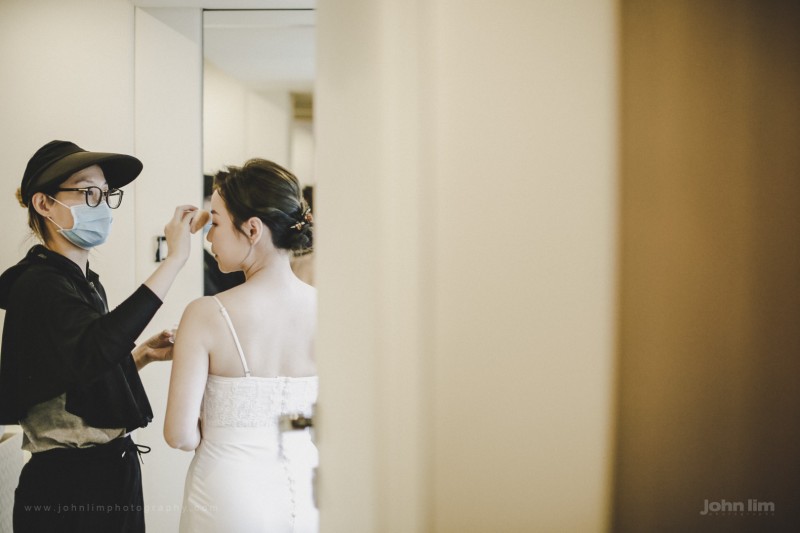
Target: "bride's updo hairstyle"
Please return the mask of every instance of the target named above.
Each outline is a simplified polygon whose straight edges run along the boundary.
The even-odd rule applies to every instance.
[[[313,219],[309,208],[303,197],[298,179],[288,170],[273,162],[256,158],[248,160],[242,167],[230,166],[216,174],[214,178],[214,188],[222,198],[236,228],[244,234],[241,228],[246,221],[252,217],[260,218],[271,231],[273,244],[278,248],[296,251],[311,248]]]

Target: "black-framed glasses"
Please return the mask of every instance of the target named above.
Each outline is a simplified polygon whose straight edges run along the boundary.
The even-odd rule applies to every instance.
[[[91,207],[97,207],[102,202],[104,197],[107,204],[111,209],[115,209],[119,207],[121,203],[123,195],[123,191],[119,189],[114,188],[104,191],[100,188],[95,186],[88,186],[90,187],[74,188],[59,188],[58,191],[75,191],[84,192],[85,196],[86,204]]]

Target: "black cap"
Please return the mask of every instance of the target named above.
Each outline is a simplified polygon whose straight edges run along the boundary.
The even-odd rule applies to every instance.
[[[143,167],[140,160],[132,156],[113,153],[91,152],[85,150],[70,142],[54,140],[41,147],[31,158],[28,163],[21,184],[20,193],[23,203],[27,205],[34,193],[53,188],[69,178],[73,174],[92,165],[99,165],[102,169],[110,188],[119,188],[133,181],[140,173]]]

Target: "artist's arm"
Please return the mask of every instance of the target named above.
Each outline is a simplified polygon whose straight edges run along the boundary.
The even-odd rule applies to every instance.
[[[164,428],[164,438],[171,447],[187,451],[193,450],[199,445],[201,436],[199,424],[200,408],[207,380],[209,365],[208,349],[209,343],[208,325],[214,305],[210,298],[201,298],[189,304],[184,312],[179,325],[173,349],[173,358]]]
[[[189,205],[181,205],[176,208],[172,218],[167,223],[164,230],[167,243],[168,254],[166,258],[144,283],[156,295],[163,299],[180,270],[184,265],[189,256],[190,246],[189,233],[194,233],[199,230],[208,218],[208,213]],[[135,348],[132,354],[139,371],[151,362],[171,360],[174,337],[174,331],[168,330],[163,330]]]
[[[191,246],[190,239],[190,225],[193,218],[198,211],[196,207],[189,205],[181,205],[176,207],[173,216],[165,226],[164,231],[168,249],[167,257],[160,263],[158,267],[148,278],[144,283],[151,291],[163,301],[169,289],[180,271],[188,259]]]

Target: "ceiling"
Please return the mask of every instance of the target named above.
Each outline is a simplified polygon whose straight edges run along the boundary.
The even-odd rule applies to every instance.
[[[235,10],[240,9],[314,9],[316,6],[316,0],[131,0],[135,6],[153,8],[190,8]]]
[[[204,58],[224,72],[257,91],[312,92],[314,78],[315,10],[239,10],[235,11],[204,11]]]
[[[145,8],[204,8],[204,33],[203,38],[204,58],[219,69],[256,91],[271,91],[312,92],[315,73],[315,14],[316,0],[133,0],[134,5]]]

